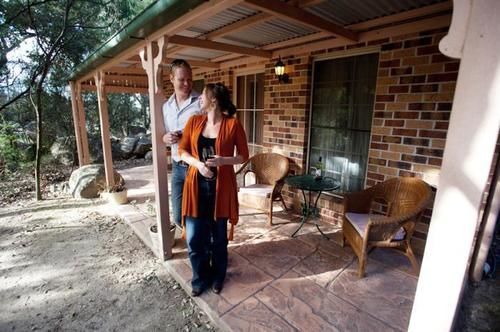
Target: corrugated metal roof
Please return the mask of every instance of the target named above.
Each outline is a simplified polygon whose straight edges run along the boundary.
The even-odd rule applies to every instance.
[[[380,0],[374,1],[368,0],[327,0],[306,9],[307,11],[324,19],[342,25],[348,25],[361,22],[380,17],[398,13],[436,3],[443,2],[442,0]]]
[[[257,25],[251,26],[250,28],[233,33],[225,36],[225,39],[239,41],[257,46],[262,46],[310,34],[320,31],[305,26],[289,22],[278,18],[275,18],[268,21],[265,21]]]
[[[182,58],[184,57],[193,59],[202,60],[210,59],[225,55],[228,53],[226,52],[218,51],[205,49],[195,48],[186,48],[182,50],[182,52],[176,55],[176,58]]]
[[[221,28],[232,23],[236,22],[240,20],[254,15],[259,12],[242,6],[237,5],[227,9],[217,14],[202,22],[191,27],[190,30],[194,31],[198,31],[203,33],[207,33]]]

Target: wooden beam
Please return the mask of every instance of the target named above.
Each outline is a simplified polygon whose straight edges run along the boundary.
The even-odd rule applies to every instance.
[[[196,48],[210,49],[225,52],[232,53],[236,53],[244,55],[256,56],[264,58],[271,58],[272,53],[268,51],[238,46],[232,45],[230,44],[217,42],[195,38],[187,37],[177,35],[175,36],[169,37],[169,42],[174,43],[180,45],[188,46]]]
[[[294,21],[312,28],[331,33],[336,36],[344,38],[352,41],[356,41],[359,39],[357,32],[347,29],[308,12],[305,10],[289,5],[278,0],[245,0],[245,4],[255,9],[260,10],[285,19]]]
[[[106,73],[113,73],[126,74],[130,74],[145,75],[146,77],[146,72],[141,68],[125,67],[121,67],[115,66],[117,67],[112,67],[106,70]]]
[[[185,59],[191,66],[196,67],[219,69],[220,68],[220,64],[214,62],[208,61],[193,60],[186,58]],[[173,58],[165,58],[162,63],[164,65],[168,65],[175,59]]]
[[[110,85],[106,86],[106,92],[109,93],[133,93],[148,94],[148,88],[144,87],[136,87],[112,86],[108,86]],[[82,90],[90,91],[94,91],[96,90],[96,86],[94,85],[82,84]]]

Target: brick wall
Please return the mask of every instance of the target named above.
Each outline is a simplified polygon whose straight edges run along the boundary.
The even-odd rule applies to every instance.
[[[288,83],[279,83],[274,73],[274,64],[278,59],[270,60],[265,66],[264,109],[264,135],[263,140],[264,150],[282,153],[291,159],[291,174],[303,174],[306,163],[308,140],[311,85],[313,56],[319,54],[334,55],[347,50],[380,45],[378,76],[377,79],[368,167],[365,186],[371,186],[376,183],[395,176],[413,176],[420,177],[432,184],[437,182],[435,175],[440,169],[458,70],[459,62],[442,55],[438,49],[438,43],[448,29],[440,29],[336,48],[282,58],[290,79]],[[323,196],[319,203],[323,219],[329,222],[336,223],[342,219],[342,197],[330,196]],[[222,82],[232,90],[234,79],[234,71],[244,66],[202,73],[206,83]],[[431,211],[427,210],[415,234],[414,244],[417,252],[423,252]],[[302,200],[297,191],[284,186],[284,196],[288,203],[298,209]]]

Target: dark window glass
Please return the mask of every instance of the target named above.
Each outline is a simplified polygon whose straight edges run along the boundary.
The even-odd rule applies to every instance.
[[[378,54],[363,55],[315,62],[314,73],[309,165],[316,168],[320,157],[321,157],[326,176],[331,176],[341,181],[341,191],[347,192],[361,190],[364,184],[367,163],[378,63]]]

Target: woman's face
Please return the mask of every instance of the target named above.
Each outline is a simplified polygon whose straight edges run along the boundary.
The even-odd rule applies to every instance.
[[[209,91],[208,93],[207,89],[204,89],[202,94],[200,96],[200,109],[206,113],[209,111],[209,107],[212,102],[212,98],[213,97],[209,96]]]

